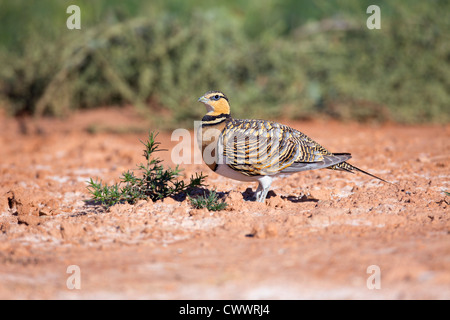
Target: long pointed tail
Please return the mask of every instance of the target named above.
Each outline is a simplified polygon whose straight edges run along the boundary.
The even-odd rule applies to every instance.
[[[389,184],[394,184],[381,178],[370,173],[360,169],[354,166],[347,163],[346,164],[351,167],[351,170],[354,170],[365,174],[382,181]]]
[[[330,168],[330,169],[346,171],[352,173],[354,173],[354,171],[357,171],[365,174],[384,182],[390,184],[395,185],[397,184],[392,183],[374,175],[370,173],[360,169],[346,162],[342,162],[338,164],[328,168]]]

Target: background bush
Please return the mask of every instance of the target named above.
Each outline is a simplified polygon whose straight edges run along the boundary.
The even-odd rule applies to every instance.
[[[168,127],[183,125],[192,126],[192,121],[201,117],[205,111],[195,100],[206,91],[214,89],[222,90],[230,97],[234,117],[278,118],[308,118],[323,114],[345,120],[395,121],[405,123],[438,122],[445,123],[450,120],[450,43],[448,34],[450,5],[449,1],[365,1],[351,0],[338,2],[322,1],[270,0],[250,1],[236,0],[217,5],[207,1],[120,1],[116,0],[78,1],[16,1],[0,0],[0,18],[2,22],[0,37],[0,105],[11,115],[63,115],[74,109],[93,108],[103,105],[119,105],[132,104],[144,114]],[[75,3],[81,7],[81,30],[67,30],[66,25],[66,7]],[[381,30],[366,29],[366,7],[375,3],[381,7]]]

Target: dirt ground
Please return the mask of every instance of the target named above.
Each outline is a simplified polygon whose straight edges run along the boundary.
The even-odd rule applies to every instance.
[[[444,191],[450,192],[450,126],[410,126],[339,123],[322,120],[311,122],[284,122],[305,133],[332,151],[353,153],[352,164],[397,184],[389,185],[362,174],[351,174],[325,170],[308,171],[275,181],[265,203],[245,201],[257,185],[230,180],[216,175],[203,164],[182,165],[186,177],[200,170],[208,175],[207,184],[225,197],[230,206],[224,211],[211,212],[191,208],[188,201],[179,202],[172,199],[152,203],[143,200],[134,205],[120,204],[107,210],[90,202],[86,181],[91,177],[110,183],[118,180],[121,173],[143,162],[141,141],[146,139],[149,128],[130,110],[99,110],[74,114],[66,119],[18,120],[0,116],[0,299],[450,299],[450,198]],[[161,133],[158,139],[168,151],[159,155],[171,167],[170,150],[177,143],[170,140],[170,133]],[[70,289],[67,284],[73,273],[67,268],[72,265],[78,266],[80,289]]]

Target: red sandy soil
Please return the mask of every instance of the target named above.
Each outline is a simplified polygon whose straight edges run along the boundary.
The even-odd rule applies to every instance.
[[[187,200],[180,202],[170,199],[154,203],[143,200],[134,205],[118,204],[107,210],[91,203],[86,181],[91,177],[110,183],[118,180],[121,173],[143,162],[141,140],[146,140],[149,129],[130,109],[103,109],[75,114],[65,119],[18,120],[0,116],[0,299],[305,299],[450,299],[450,198],[444,191],[450,191],[450,125],[418,126],[381,125],[331,122],[325,120],[310,122],[284,122],[308,135],[332,151],[353,153],[352,164],[397,184],[389,185],[362,174],[351,174],[327,170],[308,171],[275,181],[265,203],[246,201],[257,186],[227,179],[213,173],[203,164],[183,165],[185,177],[200,171],[208,175],[207,185],[225,196],[229,205],[226,210],[214,212],[192,208]],[[175,166],[170,160],[170,150],[177,143],[170,140],[170,133],[161,133],[157,138],[168,151],[159,154],[168,166]],[[81,289],[68,289],[66,282],[71,274],[66,271],[71,264],[80,267]],[[369,289],[366,282],[373,283],[369,266],[379,266],[381,289]],[[112,128],[123,133],[111,133]]]

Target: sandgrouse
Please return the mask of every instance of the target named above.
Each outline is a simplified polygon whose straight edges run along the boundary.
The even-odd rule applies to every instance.
[[[345,162],[352,157],[349,153],[331,153],[319,144],[301,132],[282,124],[276,122],[263,120],[249,120],[233,119],[230,114],[230,108],[229,101],[226,95],[219,91],[209,91],[198,100],[206,105],[207,113],[202,119],[197,138],[202,149],[203,160],[217,174],[240,181],[258,182],[258,187],[256,193],[256,201],[264,202],[274,177],[291,174],[302,171],[325,168],[350,172],[358,171],[385,182],[388,182]]]

